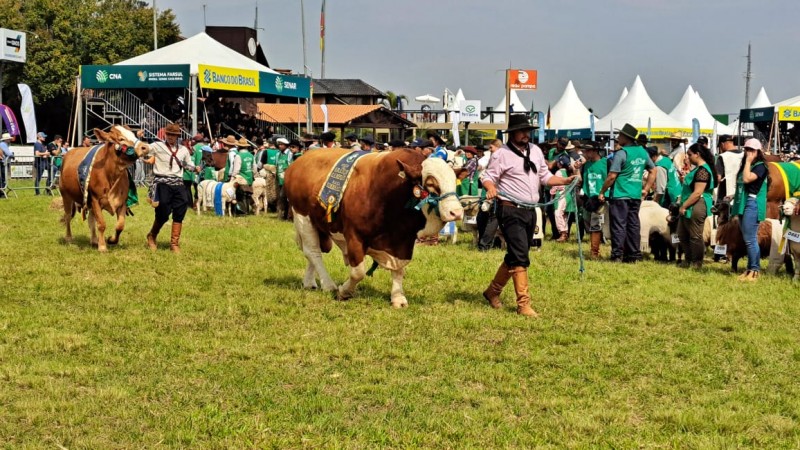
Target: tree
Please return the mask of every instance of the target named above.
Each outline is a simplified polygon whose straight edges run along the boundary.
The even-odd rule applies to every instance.
[[[40,122],[51,120],[50,130],[66,130],[69,117],[69,107],[80,65],[97,64],[112,64],[152,50],[152,24],[153,10],[147,3],[137,0],[0,0],[0,22],[7,28],[27,31],[27,60],[25,64],[5,63],[3,85],[9,87],[3,98],[13,100],[17,96],[16,83],[26,83],[31,87],[37,111],[37,118]],[[170,44],[179,40],[180,31],[173,12],[168,9],[160,12],[157,19],[159,47]],[[53,114],[52,108],[59,110],[66,104],[67,114]]]
[[[395,110],[401,109],[401,103],[403,100],[408,101],[408,97],[403,94],[398,95],[392,91],[386,91],[386,98],[382,100],[384,104],[390,109]]]

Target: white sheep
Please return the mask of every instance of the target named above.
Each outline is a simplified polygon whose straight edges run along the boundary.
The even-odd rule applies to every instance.
[[[255,207],[254,214],[258,216],[262,208],[266,214],[268,205],[267,184],[267,169],[262,169],[257,172],[252,185],[252,197]]]
[[[239,185],[247,185],[246,179],[238,175],[230,181],[222,184],[221,195],[222,195],[223,215],[227,214],[228,216],[232,217],[232,205],[236,205],[236,190]],[[208,207],[214,204],[216,188],[221,183],[209,180],[205,180],[200,183],[199,199],[197,209],[198,216],[204,210],[208,210]]]

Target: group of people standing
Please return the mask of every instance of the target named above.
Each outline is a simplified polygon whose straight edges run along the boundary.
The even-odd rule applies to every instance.
[[[587,142],[577,146],[562,138],[545,154],[539,146],[530,143],[530,135],[534,127],[525,115],[511,115],[507,132],[507,141],[492,151],[488,166],[479,177],[488,200],[495,199],[495,214],[507,245],[505,258],[483,295],[492,307],[500,308],[500,293],[507,282],[513,278],[517,297],[517,313],[528,316],[535,316],[527,289],[525,272],[530,263],[528,255],[540,199],[553,204],[551,221],[554,239],[562,242],[568,240],[570,221],[576,214],[576,203],[582,204],[579,227],[589,236],[592,258],[599,258],[603,235],[603,224],[608,216],[611,239],[610,262],[635,263],[642,260],[639,213],[643,199],[651,199],[664,207],[676,210],[680,243],[685,256],[684,267],[702,268],[705,251],[703,236],[704,222],[712,213],[716,187],[718,201],[732,201],[732,214],[739,216],[748,255],[748,270],[738,278],[744,281],[755,281],[760,274],[760,254],[756,236],[759,223],[765,219],[768,172],[759,140],[745,140],[742,151],[737,149],[732,136],[724,135],[718,139],[719,155],[715,156],[704,136],[687,148],[685,139],[677,134],[670,137],[670,156],[665,155],[632,125],[626,124],[616,135],[615,148],[610,151],[597,142]],[[581,177],[580,188],[567,193],[567,187],[575,177]]]

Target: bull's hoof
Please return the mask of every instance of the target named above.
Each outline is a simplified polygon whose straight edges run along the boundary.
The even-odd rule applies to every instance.
[[[101,253],[107,253],[108,251],[107,247],[98,247],[98,251]]]
[[[407,298],[403,297],[402,298],[398,298],[391,300],[391,306],[396,309],[405,308],[409,307],[408,306]]]
[[[75,241],[74,240],[72,236],[65,236],[64,239],[64,243],[67,244],[71,244]]]
[[[312,282],[314,283],[305,283],[303,284],[303,288],[307,290],[317,290],[318,288],[318,284],[317,286],[316,282]]]
[[[328,292],[337,292],[338,294],[338,286],[335,284],[327,284],[323,282],[322,285],[322,290]]]
[[[349,293],[339,288],[336,292],[336,299],[339,301],[346,301],[350,300],[353,296],[353,293]]]
[[[107,241],[107,245],[109,245],[114,246],[118,244],[118,240],[114,239],[108,239]]]

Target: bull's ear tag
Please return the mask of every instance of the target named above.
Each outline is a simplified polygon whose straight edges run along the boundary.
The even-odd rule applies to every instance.
[[[406,175],[404,171],[400,171],[398,174],[399,177],[405,179],[406,177]]]

